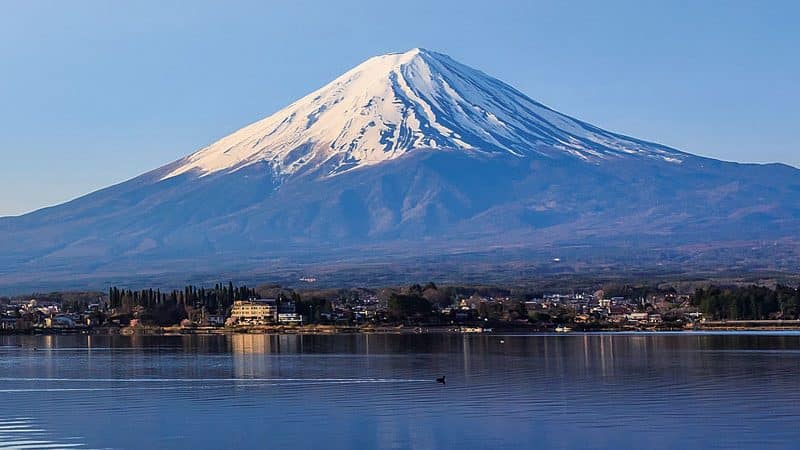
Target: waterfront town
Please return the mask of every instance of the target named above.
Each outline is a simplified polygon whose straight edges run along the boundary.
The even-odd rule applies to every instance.
[[[396,288],[296,291],[275,286],[264,286],[252,289],[230,283],[209,289],[187,286],[184,290],[167,293],[152,290],[132,291],[113,287],[106,293],[60,293],[0,298],[0,333],[92,332],[103,333],[153,333],[176,332],[186,333],[239,332],[489,332],[494,330],[513,331],[624,331],[767,327],[798,327],[800,296],[797,289],[779,286],[774,289],[760,287],[699,289],[691,294],[680,294],[671,289],[623,286],[604,291],[561,293],[521,293],[505,288],[449,286],[438,287],[433,283]]]

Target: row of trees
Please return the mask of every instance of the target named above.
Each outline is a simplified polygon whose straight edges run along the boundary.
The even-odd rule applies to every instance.
[[[710,318],[728,320],[758,320],[774,318],[791,319],[800,318],[800,289],[779,285],[774,290],[766,287],[755,286],[728,288],[712,287],[696,290],[692,298],[693,305]]]
[[[212,290],[201,287],[187,286],[182,290],[176,290],[166,293],[159,290],[147,289],[136,291],[121,289],[117,287],[111,287],[108,294],[109,302],[109,307],[122,313],[128,313],[138,307],[148,310],[155,310],[173,307],[183,307],[188,306],[196,308],[203,307],[209,314],[226,314],[235,300],[244,300],[256,296],[256,291],[246,286],[235,286],[230,282],[226,285],[217,283]]]
[[[206,314],[228,316],[234,301],[255,298],[275,298],[280,302],[293,302],[298,313],[302,315],[311,323],[319,323],[324,321],[324,315],[330,313],[333,309],[331,300],[321,295],[311,295],[304,298],[291,289],[283,289],[277,286],[262,286],[258,288],[250,288],[244,285],[237,286],[230,282],[226,284],[217,284],[212,288],[187,286],[182,290],[176,290],[166,293],[159,290],[147,289],[136,291],[110,287],[108,294],[108,306],[114,315],[124,315],[136,312],[135,316],[145,324],[167,325],[176,324],[187,318],[196,318],[200,310]]]

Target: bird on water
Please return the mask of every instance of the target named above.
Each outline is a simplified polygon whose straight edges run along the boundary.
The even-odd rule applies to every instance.
[[[436,379],[436,382],[444,385],[445,383],[446,385],[445,376],[443,376]]]

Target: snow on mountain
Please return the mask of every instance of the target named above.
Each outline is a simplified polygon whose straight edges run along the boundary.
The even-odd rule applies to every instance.
[[[331,175],[397,158],[413,150],[445,148],[464,151],[509,153],[521,157],[536,154],[554,157],[566,154],[587,161],[628,156],[642,156],[674,163],[681,163],[688,155],[672,149],[608,132],[557,112],[531,99],[503,82],[457,62],[445,55],[417,48],[404,53],[393,53],[371,58],[345,73],[330,83],[270,116],[244,128],[175,163],[164,179],[190,172],[206,175],[222,171],[233,171],[257,163],[266,162],[277,175],[289,175],[323,167]]]

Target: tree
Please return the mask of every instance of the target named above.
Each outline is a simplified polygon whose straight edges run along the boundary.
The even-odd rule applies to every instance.
[[[709,317],[717,319],[744,320],[758,320],[779,317],[790,319],[798,317],[798,304],[800,304],[800,294],[797,289],[778,286],[775,290],[759,286],[737,287],[723,289],[715,286],[696,290],[692,298],[692,304]]]
[[[392,294],[389,299],[388,304],[389,315],[393,318],[397,320],[420,319],[429,316],[432,310],[431,305],[425,298],[415,294],[406,295],[402,294]]]

